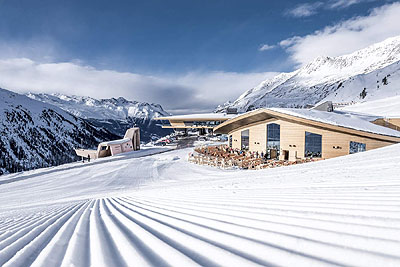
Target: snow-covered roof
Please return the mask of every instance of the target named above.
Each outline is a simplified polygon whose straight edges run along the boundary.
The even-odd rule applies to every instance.
[[[225,120],[233,118],[238,115],[236,114],[216,113],[205,113],[201,114],[194,114],[180,115],[161,117],[155,118],[153,119],[160,120]]]
[[[359,103],[347,106],[340,108],[342,110],[347,112],[351,111],[367,113],[377,115],[383,116],[386,118],[400,118],[400,95],[397,96],[389,97],[377,100],[369,101],[363,103]]]
[[[353,113],[335,112],[330,112],[314,110],[305,109],[283,108],[269,108],[269,110],[293,116],[315,121],[348,128],[362,131],[377,134],[389,136],[400,137],[400,132],[392,129],[374,124],[364,118],[366,117],[359,116]]]
[[[100,143],[101,146],[116,145],[125,143],[130,141],[132,139],[128,138],[124,138],[122,139],[115,140],[111,141],[108,141]]]

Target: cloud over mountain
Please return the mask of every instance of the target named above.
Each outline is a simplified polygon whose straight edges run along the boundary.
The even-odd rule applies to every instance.
[[[280,45],[287,50],[294,62],[301,65],[306,63],[319,56],[338,56],[356,51],[374,43],[376,43],[393,36],[400,35],[399,19],[400,9],[400,2],[392,3],[374,9],[366,16],[359,16],[331,25],[307,35],[303,36],[294,36],[280,42]]]
[[[244,88],[251,88],[263,80],[277,73],[246,73],[224,72],[193,72],[175,76],[169,75],[152,76],[126,72],[121,72],[110,70],[100,70],[92,67],[70,62],[52,63],[39,63],[27,58],[0,59],[0,87],[8,88],[21,93],[32,92],[61,93],[65,94],[86,95],[98,98],[106,98],[122,96],[132,100],[160,103],[169,111],[173,113],[187,112],[188,110],[200,112],[213,109],[218,103],[235,98],[240,95]]]

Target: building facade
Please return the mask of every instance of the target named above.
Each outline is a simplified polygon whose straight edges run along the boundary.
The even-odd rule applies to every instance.
[[[305,158],[321,158],[326,159],[378,148],[400,142],[400,132],[390,129],[356,117],[351,117],[331,112],[312,110],[278,109],[262,109],[247,113],[225,122],[215,128],[216,133],[229,134],[229,145],[235,149],[241,149],[261,153],[266,153],[268,158],[293,161]]]
[[[206,113],[204,114],[200,114],[180,115],[163,117],[153,118],[156,120],[163,121],[162,128],[166,128],[173,129],[176,131],[180,131],[187,132],[188,129],[194,130],[198,130],[202,134],[213,133],[213,129],[222,123],[236,116],[238,114],[214,113]]]

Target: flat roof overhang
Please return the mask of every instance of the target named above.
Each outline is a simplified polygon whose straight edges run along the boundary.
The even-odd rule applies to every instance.
[[[225,121],[233,118],[238,115],[236,114],[224,114],[214,113],[211,113],[207,114],[196,114],[182,115],[170,116],[153,118],[153,120],[160,120],[177,121],[175,122],[182,121]]]
[[[283,120],[303,125],[337,132],[352,135],[374,139],[376,140],[389,142],[394,143],[400,143],[400,137],[396,137],[363,131],[345,127],[312,120],[299,117],[267,109],[259,109],[241,115],[229,120],[222,123],[214,128],[214,132],[220,134],[228,134],[233,131],[248,126],[272,119],[276,119]]]
[[[214,127],[208,126],[162,126],[162,128],[175,129],[214,129]]]
[[[257,111],[253,111],[242,115],[232,119],[224,122],[214,128],[215,133],[227,134],[232,131],[239,128],[259,122],[260,122],[274,118],[273,116],[267,113],[263,112],[258,112],[258,109]]]

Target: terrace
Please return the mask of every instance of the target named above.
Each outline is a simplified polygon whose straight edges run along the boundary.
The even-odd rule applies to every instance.
[[[267,159],[264,154],[260,154],[257,152],[251,152],[243,150],[233,149],[226,145],[219,145],[217,146],[200,146],[195,148],[193,152],[189,153],[188,161],[197,164],[217,167],[225,169],[229,168],[252,169],[259,169],[272,168],[299,164],[322,160],[319,158],[313,158],[297,159],[296,161],[292,161],[273,159]]]

